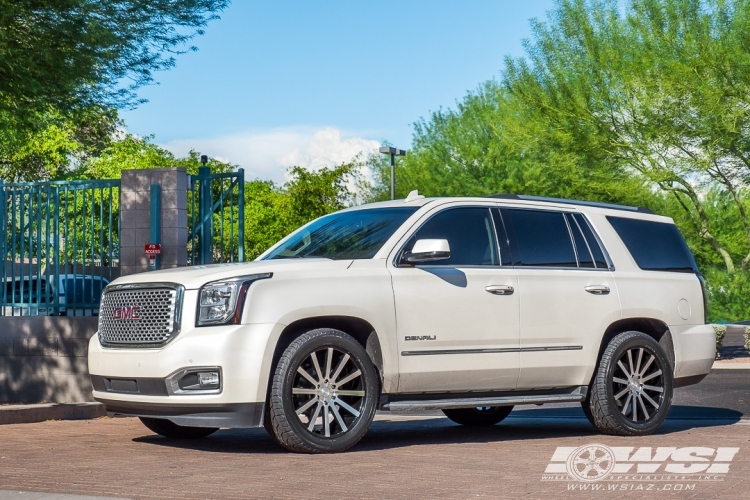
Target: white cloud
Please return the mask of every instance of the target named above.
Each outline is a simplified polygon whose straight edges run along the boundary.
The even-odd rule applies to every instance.
[[[350,160],[360,153],[368,154],[379,147],[380,142],[344,133],[338,129],[330,127],[318,128],[293,127],[274,129],[266,131],[254,131],[213,138],[177,140],[160,145],[178,156],[184,156],[192,149],[224,161],[236,164],[245,169],[245,179],[250,180],[256,178],[272,180],[281,184],[287,180],[286,171],[288,167],[297,165],[314,171],[324,167],[330,167]]]

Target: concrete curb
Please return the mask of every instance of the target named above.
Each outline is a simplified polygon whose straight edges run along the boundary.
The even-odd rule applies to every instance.
[[[715,360],[711,370],[720,369],[746,369],[750,370],[750,360],[737,362],[728,360]]]
[[[0,406],[0,425],[41,422],[49,420],[81,420],[92,419],[102,417],[107,415],[105,407],[101,403],[91,402],[83,402],[81,403],[74,403],[60,404],[56,403],[40,404],[12,405]]]

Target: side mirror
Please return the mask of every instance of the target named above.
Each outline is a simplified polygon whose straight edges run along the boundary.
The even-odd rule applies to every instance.
[[[444,239],[422,239],[416,241],[411,251],[405,253],[402,259],[405,263],[414,264],[430,261],[439,260],[450,258],[450,249],[449,242]]]

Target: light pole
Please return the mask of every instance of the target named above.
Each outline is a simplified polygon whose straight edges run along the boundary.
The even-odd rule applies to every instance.
[[[391,200],[395,200],[395,156],[406,156],[406,150],[401,150],[396,148],[387,146],[379,147],[379,152],[383,154],[390,154],[390,164],[391,168],[390,177],[390,182]]]

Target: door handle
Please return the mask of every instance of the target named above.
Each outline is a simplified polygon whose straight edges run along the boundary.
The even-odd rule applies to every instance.
[[[605,295],[610,293],[610,288],[605,285],[592,285],[584,287],[586,292],[596,295]]]
[[[485,287],[485,290],[490,293],[497,295],[512,295],[514,292],[514,287],[509,285],[490,285]]]

